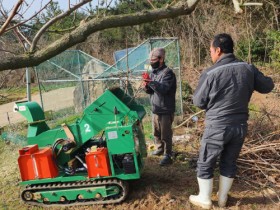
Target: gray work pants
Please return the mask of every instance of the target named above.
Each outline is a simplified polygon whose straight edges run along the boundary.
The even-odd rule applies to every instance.
[[[162,115],[153,114],[153,115],[154,135],[156,147],[157,147],[157,150],[163,151],[165,155],[166,154],[171,155],[172,153],[172,138],[173,134],[172,129],[172,125],[174,118],[174,114],[170,114]]]
[[[210,126],[212,125],[206,127],[202,138],[201,143],[199,154],[199,158],[197,164],[197,177],[204,179],[209,179],[213,177],[213,173],[216,162],[218,157],[220,157],[220,161],[219,165],[220,169],[220,174],[225,177],[234,178],[237,170],[236,161],[238,157],[242,147],[245,137],[247,133],[247,124],[239,124],[241,125],[219,126]]]

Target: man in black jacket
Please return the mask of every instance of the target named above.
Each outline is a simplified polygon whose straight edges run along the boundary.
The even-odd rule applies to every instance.
[[[164,154],[164,156],[160,163],[161,166],[172,164],[172,132],[172,125],[174,117],[175,107],[176,81],[176,77],[173,71],[165,65],[165,50],[162,48],[154,48],[150,54],[150,64],[152,68],[152,72],[150,75],[150,79],[144,78],[146,82],[145,90],[150,96],[150,100],[152,108],[153,116],[154,136],[157,150],[153,152],[153,155],[160,155]]]
[[[237,60],[233,53],[233,41],[230,35],[226,34],[217,34],[211,42],[210,51],[211,57],[214,65],[203,72],[201,76],[193,97],[194,104],[200,108],[206,110],[205,129],[201,142],[199,157],[197,164],[197,177],[199,188],[199,196],[190,195],[190,202],[205,209],[210,209],[212,205],[211,197],[213,185],[213,172],[217,158],[220,157],[220,172],[218,198],[218,203],[220,207],[225,207],[227,200],[227,195],[232,185],[237,170],[236,163],[247,132],[248,106],[252,93],[255,90],[261,93],[269,93],[274,88],[274,84],[271,78],[265,76],[253,65]]]

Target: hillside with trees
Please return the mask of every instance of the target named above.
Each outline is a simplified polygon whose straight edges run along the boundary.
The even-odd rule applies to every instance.
[[[155,2],[145,1],[110,1],[106,7],[107,1],[101,2],[100,7],[93,8],[89,5],[86,9],[75,10],[88,1],[84,1],[74,9],[63,12],[57,3],[50,1],[40,13],[25,23],[21,18],[15,18],[5,30],[1,30],[1,37],[2,46],[0,51],[2,59],[0,63],[0,70],[11,70],[22,66],[25,67],[37,65],[41,62],[67,49],[80,49],[102,60],[112,63],[112,52],[132,46],[136,46],[144,40],[150,37],[178,37],[180,41],[182,66],[201,68],[201,66],[209,64],[209,41],[213,35],[222,32],[230,33],[236,43],[235,51],[239,58],[249,62],[257,62],[262,65],[271,64],[276,68],[279,61],[279,6],[277,1],[262,1],[262,5],[242,6],[242,12],[237,13],[231,1],[193,1],[192,7],[188,7],[189,1],[159,1]],[[0,17],[4,23],[8,15],[3,13]],[[25,43],[30,46],[25,49]],[[76,40],[76,36],[80,38]]]

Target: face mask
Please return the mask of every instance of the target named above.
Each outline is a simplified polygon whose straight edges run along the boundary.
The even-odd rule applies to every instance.
[[[153,63],[150,64],[153,69],[155,69],[159,68],[160,63],[159,60],[157,62]]]

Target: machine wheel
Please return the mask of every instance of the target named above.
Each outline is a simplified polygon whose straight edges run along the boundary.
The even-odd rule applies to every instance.
[[[33,193],[29,191],[25,191],[27,192],[24,192],[23,196],[24,200],[29,201],[31,201],[33,198]]]
[[[100,201],[104,200],[104,197],[99,193],[97,193],[94,198],[99,201]]]
[[[65,196],[61,196],[60,199],[60,203],[63,204],[68,204],[69,202]]]

